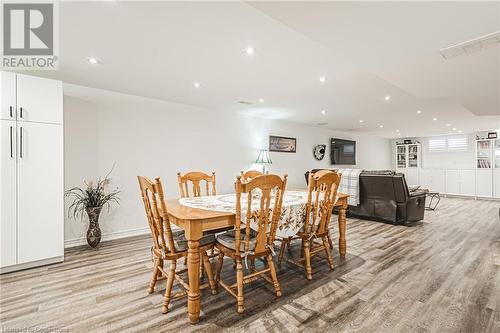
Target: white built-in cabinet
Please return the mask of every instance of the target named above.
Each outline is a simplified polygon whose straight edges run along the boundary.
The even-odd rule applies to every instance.
[[[0,72],[0,189],[0,271],[5,272],[61,261],[64,255],[64,205],[63,162],[63,101],[62,82],[6,72]]]
[[[420,158],[420,146],[417,144],[396,144],[395,161],[396,171],[404,174],[408,185],[419,185],[423,188],[444,194],[452,195],[469,196],[479,198],[500,198],[500,139],[483,139],[476,142],[476,168],[462,168],[450,169],[422,168]],[[411,156],[411,151],[413,151],[413,158],[414,162],[410,164]]]
[[[419,184],[419,173],[421,150],[421,145],[417,143],[411,144],[396,144],[396,167],[397,171],[405,174],[405,177],[408,184]]]

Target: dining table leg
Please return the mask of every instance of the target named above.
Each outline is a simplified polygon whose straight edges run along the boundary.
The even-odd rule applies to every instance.
[[[185,236],[188,242],[188,253],[187,257],[189,285],[188,298],[188,314],[190,323],[195,324],[199,322],[200,308],[200,288],[199,284],[200,264],[200,260],[199,241],[202,236],[201,223],[198,221],[191,221],[185,231]]]
[[[345,258],[347,250],[346,239],[346,213],[348,205],[347,200],[342,198],[343,202],[339,208],[338,220],[339,234],[339,253],[342,258]]]

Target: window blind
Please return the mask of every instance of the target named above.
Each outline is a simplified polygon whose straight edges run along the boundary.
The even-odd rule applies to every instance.
[[[448,145],[447,149],[450,151],[455,151],[453,152],[462,151],[467,151],[468,149],[468,137],[464,135],[463,136],[449,137],[448,140]]]
[[[434,138],[429,138],[428,143],[428,148],[429,152],[442,152],[446,151],[446,138],[444,137],[432,137]]]

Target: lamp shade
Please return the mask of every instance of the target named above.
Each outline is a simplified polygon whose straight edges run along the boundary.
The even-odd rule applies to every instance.
[[[267,149],[264,149],[260,150],[259,154],[255,163],[262,164],[272,164],[272,162],[269,156],[269,153]]]

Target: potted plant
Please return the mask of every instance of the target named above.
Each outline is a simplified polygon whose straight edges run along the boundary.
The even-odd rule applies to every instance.
[[[112,180],[108,177],[112,170],[103,179],[99,178],[96,182],[92,181],[84,181],[84,188],[76,187],[72,188],[66,191],[65,196],[74,198],[68,210],[68,215],[72,215],[75,219],[83,217],[83,213],[86,212],[89,219],[89,226],[86,234],[87,242],[93,249],[100,243],[101,237],[101,231],[99,225],[99,218],[101,211],[104,206],[110,207],[112,203],[119,203],[119,196],[120,191],[117,189],[111,191],[107,191],[107,188]]]

